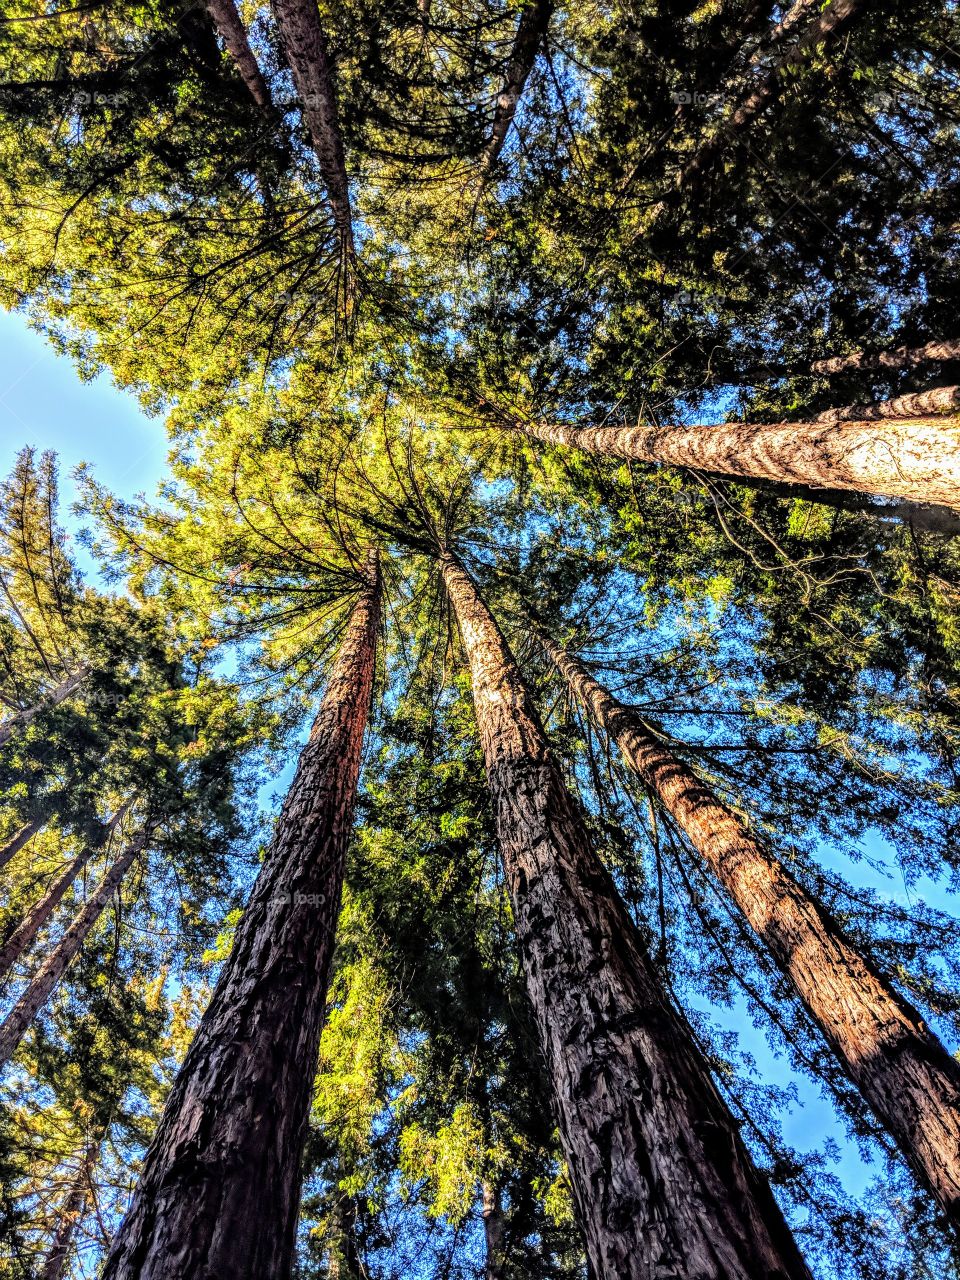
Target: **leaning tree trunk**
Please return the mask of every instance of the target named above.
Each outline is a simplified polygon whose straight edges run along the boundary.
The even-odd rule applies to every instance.
[[[619,747],[624,759],[681,827],[765,945],[824,1034],[843,1067],[886,1129],[890,1132],[918,1177],[928,1186],[953,1224],[960,1228],[960,1067],[914,1009],[856,952],[832,916],[796,882],[743,822],[648,728],[638,714],[607,691],[580,662],[538,629],[538,638],[571,689],[595,721]]]
[[[92,1175],[98,1159],[100,1147],[100,1141],[91,1141],[85,1149],[77,1175],[59,1215],[58,1225],[38,1280],[61,1280],[66,1273],[77,1228],[83,1216],[90,1193]]]
[[[955,508],[960,507],[960,426],[937,418],[918,418],[909,420],[877,422],[747,424],[739,423],[691,427],[615,427],[581,428],[541,424],[517,424],[526,436],[549,444],[570,446],[601,455],[648,463],[686,467],[718,474],[855,491],[881,497],[901,498]]]
[[[851,370],[877,371],[887,369],[897,370],[914,367],[924,363],[960,360],[960,340],[939,340],[914,348],[904,346],[885,352],[872,353],[860,351],[841,356],[827,358],[813,362],[810,366],[810,372],[816,374],[830,374]]]
[[[372,560],[369,579],[356,603],[322,703],[278,820],[274,837],[236,933],[234,945],[169,1098],[130,1207],[107,1258],[102,1280],[167,1280],[205,1276],[245,1280],[282,1280],[290,1275],[299,1205],[303,1153],[364,733],[372,687],[380,609],[380,571]]]
[[[126,849],[107,871],[90,897],[77,914],[61,940],[50,954],[0,1027],[0,1067],[8,1061],[39,1011],[45,1004],[71,961],[78,952],[134,860],[149,839],[150,831],[146,830],[130,842]]]
[[[935,415],[954,415],[960,408],[960,388],[952,386],[929,389],[925,391],[909,393],[889,400],[871,404],[861,404],[827,410],[814,417],[814,423],[826,423],[859,420],[905,419]]]
[[[12,859],[42,828],[44,824],[41,820],[36,819],[28,823],[7,842],[0,850],[0,869],[6,866]]]
[[[74,672],[32,706],[24,709],[0,724],[0,746],[5,745],[15,733],[26,727],[40,714],[59,705],[71,696],[89,675],[89,668],[81,667],[78,671]]]
[[[98,844],[84,847],[42,897],[26,915],[18,926],[0,948],[0,983],[4,980],[11,968],[35,941],[39,932],[61,901],[67,890],[97,850],[102,847],[129,808],[129,802],[119,808],[110,820],[103,838]]]
[[[326,187],[335,224],[342,237],[346,254],[353,262],[354,246],[349,188],[342,137],[339,125],[333,74],[326,36],[322,28],[316,0],[273,0],[273,8],[303,114]]]
[[[685,1280],[746,1280],[809,1276],[767,1184],[758,1175],[687,1027],[663,993],[651,961],[606,869],[589,845],[583,821],[565,787],[514,659],[471,579],[453,556],[444,554],[440,565],[470,664],[477,721],[526,984],[551,1082],[566,1160],[594,1275],[622,1280],[647,1280],[654,1274]]]
[[[205,0],[207,9],[222,40],[249,92],[256,103],[262,110],[269,111],[271,107],[270,92],[250,45],[247,35],[233,0]]]
[[[523,5],[507,71],[496,104],[490,139],[485,156],[485,166],[488,170],[496,163],[504,145],[527,81],[534,67],[538,53],[547,33],[554,8],[554,0],[531,0]]]

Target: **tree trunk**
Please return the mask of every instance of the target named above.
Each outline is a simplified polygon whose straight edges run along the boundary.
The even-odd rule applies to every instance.
[[[504,1249],[504,1222],[499,1188],[485,1179],[482,1185],[482,1209],[485,1243],[485,1263],[484,1280],[505,1280],[506,1275]]]
[[[940,414],[947,415],[956,413],[960,405],[960,388],[952,386],[911,393],[878,403],[866,405],[857,405],[827,410],[817,415],[812,421],[818,423],[827,423],[856,420],[906,419]]]
[[[110,821],[104,838],[96,845],[87,846],[81,851],[7,939],[0,948],[0,983],[4,980],[12,967],[34,942],[39,932],[61,901],[67,890],[98,848],[102,847],[129,807],[129,802],[119,808]]]
[[[589,846],[582,818],[567,792],[514,659],[469,576],[450,554],[441,556],[441,569],[471,667],[474,701],[500,847],[526,983],[549,1075],[576,1204],[594,1274],[619,1280],[648,1280],[654,1274],[685,1280],[758,1280],[809,1275],[766,1183],[757,1174],[687,1026],[664,995],[650,959],[606,869]]]
[[[485,157],[485,166],[488,171],[497,161],[504,145],[526,83],[533,69],[539,51],[547,32],[554,8],[553,0],[531,0],[523,5],[507,71],[496,105],[490,140]]]
[[[903,346],[887,352],[871,353],[861,351],[815,361],[810,366],[810,372],[816,374],[830,374],[851,370],[861,370],[874,371],[888,369],[896,370],[915,367],[924,363],[960,360],[960,339],[931,342],[916,348]]]
[[[841,1064],[922,1181],[927,1185],[954,1225],[960,1228],[960,1067],[912,1007],[850,946],[836,920],[802,889],[734,812],[724,805],[684,762],[677,758],[635,712],[604,689],[583,664],[538,630],[539,639],[569,686],[593,719],[617,744],[625,760],[678,823],[764,943],[832,1047]]]
[[[327,1280],[361,1280],[361,1271],[356,1232],[357,1214],[355,1201],[336,1187],[334,1191],[335,1200],[331,1215],[330,1238],[327,1256]]]
[[[0,747],[6,744],[16,731],[21,730],[31,723],[36,716],[59,705],[70,697],[89,675],[89,668],[83,667],[76,672],[67,677],[61,684],[44,696],[33,706],[22,710],[0,724]]]
[[[206,0],[206,7],[224,44],[253,99],[262,110],[269,111],[272,105],[269,89],[250,46],[247,35],[233,0]]]
[[[528,437],[555,445],[566,445],[602,455],[648,463],[686,467],[723,475],[801,483],[806,486],[845,489],[881,497],[894,497],[960,509],[960,427],[936,418],[920,418],[895,422],[783,423],[768,425],[735,423],[692,427],[617,427],[579,428],[541,424],[517,424]]]
[[[319,711],[279,817],[274,836],[236,934],[233,948],[168,1100],[132,1202],[107,1258],[102,1280],[188,1280],[203,1276],[248,1280],[282,1280],[290,1275],[299,1205],[302,1155],[305,1140],[365,727],[371,697],[380,609],[380,570],[372,559],[368,579],[355,605]]]
[[[126,849],[107,871],[90,897],[77,914],[61,940],[50,954],[0,1027],[0,1066],[4,1065],[12,1056],[24,1034],[48,999],[71,961],[77,953],[129,868],[148,840],[150,832],[146,830],[128,844]]]
[[[344,150],[338,119],[335,90],[326,37],[322,29],[316,0],[273,0],[273,8],[303,114],[326,187],[335,224],[342,237],[345,252],[351,264],[355,255],[349,189]]]
[[[4,868],[12,859],[42,828],[44,824],[38,818],[27,824],[0,849],[0,869]]]
[[[91,1178],[99,1156],[100,1142],[90,1142],[84,1152],[79,1169],[68,1196],[60,1213],[58,1226],[38,1280],[61,1280],[67,1270],[76,1231],[85,1209],[90,1191]]]

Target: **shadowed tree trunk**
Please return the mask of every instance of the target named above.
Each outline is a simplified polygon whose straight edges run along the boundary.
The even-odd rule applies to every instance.
[[[87,1204],[92,1176],[99,1155],[100,1141],[91,1141],[84,1151],[78,1171],[66,1200],[60,1212],[58,1226],[38,1280],[61,1280],[67,1271],[76,1231]]]
[[[530,0],[523,5],[505,78],[497,100],[490,138],[485,157],[485,167],[489,170],[497,161],[504,145],[527,81],[533,69],[538,54],[546,35],[554,8],[553,0]]]
[[[738,423],[689,427],[616,427],[582,428],[542,424],[518,424],[518,429],[530,438],[550,444],[570,446],[604,456],[649,463],[686,467],[717,474],[798,483],[815,488],[847,489],[880,497],[892,497],[956,508],[960,507],[960,427],[935,417],[877,423],[873,422],[748,424]]]
[[[482,1212],[485,1242],[485,1261],[484,1280],[505,1280],[506,1275],[504,1251],[504,1222],[499,1187],[486,1180],[482,1183]]]
[[[548,1071],[575,1199],[593,1273],[619,1280],[648,1280],[654,1274],[685,1280],[755,1280],[809,1275],[766,1183],[757,1174],[686,1024],[664,996],[650,959],[606,869],[590,847],[581,816],[567,792],[514,659],[471,579],[453,556],[444,553],[439,561],[470,665],[477,722],[484,753],[495,822],[527,986]]]
[[[43,821],[36,819],[27,824],[8,841],[0,850],[0,869],[6,866],[12,859],[43,827]]]
[[[356,1202],[338,1188],[334,1192],[336,1198],[331,1212],[330,1233],[330,1242],[327,1255],[327,1280],[361,1280],[361,1271],[356,1232],[357,1220]]]
[[[886,369],[898,370],[913,367],[925,363],[960,360],[960,340],[940,340],[913,348],[903,346],[886,352],[872,353],[861,351],[815,361],[810,366],[810,373],[829,374],[851,370],[861,370],[874,371]]]
[[[271,0],[303,114],[326,187],[335,224],[342,238],[345,253],[351,264],[355,255],[349,188],[342,137],[339,125],[335,89],[326,36],[322,28],[316,0]]]
[[[233,0],[205,0],[207,9],[222,40],[248,90],[256,103],[263,111],[269,111],[272,106],[269,89],[250,46],[247,35]]]
[[[303,1153],[362,749],[373,681],[380,610],[380,570],[371,558],[368,580],[355,604],[317,716],[283,806],[269,850],[237,930],[233,948],[170,1095],[129,1210],[115,1238],[103,1272],[103,1280],[193,1280],[202,1276],[241,1280],[280,1280],[290,1275],[299,1205]]]
[[[595,723],[616,742],[625,760],[678,823],[764,943],[822,1031],[846,1071],[921,1180],[928,1186],[954,1225],[960,1229],[960,1067],[912,1007],[851,946],[834,918],[804,891],[738,817],[644,723],[640,716],[605,689],[583,664],[537,628],[538,640]]]
[[[148,840],[150,832],[146,830],[130,841],[126,849],[107,871],[91,895],[77,914],[61,940],[50,954],[0,1027],[0,1067],[8,1061],[39,1011],[45,1004],[71,961],[78,952],[131,865]]]
[[[61,901],[67,890],[97,850],[106,842],[129,807],[127,802],[111,818],[104,836],[98,844],[86,846],[73,860],[66,869],[28,913],[0,948],[0,983],[4,980],[11,968],[33,943],[39,932]]]
[[[31,707],[22,710],[0,724],[0,746],[6,744],[14,734],[29,725],[36,716],[59,705],[70,697],[80,686],[89,674],[89,668],[83,667],[73,673]]]

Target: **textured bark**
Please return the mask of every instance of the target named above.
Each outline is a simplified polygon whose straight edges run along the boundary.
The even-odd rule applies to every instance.
[[[0,869],[6,866],[12,859],[42,828],[43,824],[38,818],[27,824],[8,841],[0,850]]]
[[[504,1221],[499,1190],[496,1186],[488,1181],[482,1183],[482,1212],[485,1242],[485,1261],[484,1280],[505,1280],[506,1274],[504,1250]]]
[[[273,0],[273,8],[302,110],[325,184],[333,217],[351,264],[355,254],[349,189],[344,150],[339,124],[333,76],[326,37],[321,26],[316,0]]]
[[[70,697],[82,684],[89,674],[89,668],[83,667],[68,677],[31,707],[22,710],[0,724],[0,746],[4,745],[10,740],[14,733],[26,727],[40,714],[59,705]]]
[[[960,360],[960,340],[934,341],[916,348],[903,346],[887,352],[871,353],[861,351],[816,361],[810,365],[810,372],[817,374],[829,374],[850,370],[862,370],[873,371],[887,369],[896,370],[915,367],[924,363]]]
[[[357,1219],[356,1202],[338,1189],[331,1214],[330,1239],[327,1257],[327,1280],[360,1280],[362,1275],[356,1235]]]
[[[590,428],[522,424],[518,428],[530,437],[550,444],[571,446],[602,455],[648,463],[687,467],[718,474],[798,483],[815,488],[847,489],[880,497],[901,498],[953,508],[960,507],[960,426],[937,418],[876,422],[747,424],[739,423],[690,427],[612,427]]]
[[[93,1141],[85,1148],[77,1175],[60,1213],[58,1226],[38,1280],[61,1280],[67,1271],[76,1231],[85,1209],[90,1191],[91,1178],[99,1155],[99,1141]]]
[[[867,0],[833,0],[824,8],[807,0],[800,0],[771,33],[770,42],[776,45],[813,11],[819,15],[804,25],[799,38],[789,51],[770,65],[760,79],[734,108],[715,134],[700,147],[678,176],[677,187],[686,187],[699,177],[723,147],[765,111],[790,85],[789,72],[799,68],[816,49],[836,39],[867,7]]]
[[[268,112],[271,107],[270,92],[248,40],[247,35],[233,0],[206,0],[206,7],[222,40],[249,92],[259,107]]]
[[[34,942],[40,930],[45,924],[61,901],[67,890],[98,848],[106,842],[102,839],[99,844],[84,847],[66,869],[28,913],[0,948],[0,983],[6,977],[10,969]],[[108,825],[105,839],[113,832],[130,805],[125,803],[115,814]]]
[[[955,1226],[960,1227],[960,1068],[920,1016],[849,943],[836,921],[798,884],[736,814],[721,802],[685,763],[675,756],[637,714],[604,688],[579,661],[538,630],[539,639],[570,688],[599,727],[616,742],[628,766],[641,777],[686,834],[765,945],[824,1034],[847,1073]]]
[[[576,1203],[593,1273],[619,1280],[649,1280],[653,1274],[679,1280],[769,1280],[809,1276],[766,1183],[757,1174],[687,1027],[664,995],[650,959],[606,869],[590,847],[581,816],[567,792],[522,679],[504,639],[468,575],[454,558],[445,554],[440,563],[471,667],[474,701],[500,847],[526,983],[549,1075]]]
[[[132,863],[149,838],[149,832],[145,831],[129,843],[126,849],[107,871],[88,900],[83,905],[60,941],[44,962],[27,989],[14,1006],[0,1027],[0,1066],[8,1062],[26,1031],[48,999],[71,961],[78,952]]]
[[[523,6],[504,82],[498,97],[485,162],[488,169],[496,163],[504,145],[527,81],[533,69],[538,54],[546,35],[554,9],[553,0],[530,0]]]
[[[372,687],[380,602],[379,570],[371,564],[371,580],[357,600],[323,700],[280,815],[271,845],[239,926],[232,951],[170,1095],[130,1207],[106,1261],[102,1280],[280,1280],[290,1274],[299,1204],[302,1154],[305,1139],[363,740]]]
[[[936,388],[904,395],[889,400],[867,405],[856,405],[824,411],[812,420],[817,423],[828,423],[855,420],[907,419],[940,414],[945,415],[956,413],[960,405],[960,388],[954,386]]]

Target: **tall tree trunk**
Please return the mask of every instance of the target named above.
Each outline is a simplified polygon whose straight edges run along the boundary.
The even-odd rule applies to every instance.
[[[497,100],[490,138],[485,157],[485,165],[488,170],[496,163],[504,145],[527,81],[534,67],[539,50],[545,38],[554,9],[554,0],[531,0],[523,4],[509,63],[502,87]]]
[[[149,839],[150,831],[146,830],[129,842],[126,849],[113,863],[75,917],[63,937],[42,965],[28,987],[0,1026],[0,1067],[9,1061],[26,1031],[48,999],[71,961],[78,952],[134,860]]]
[[[67,1271],[76,1231],[85,1209],[90,1192],[91,1178],[99,1156],[100,1144],[98,1140],[89,1143],[84,1151],[78,1171],[66,1200],[60,1212],[58,1226],[38,1280],[61,1280]]]
[[[6,866],[12,859],[42,828],[44,824],[41,820],[35,819],[23,826],[0,850],[0,869]]]
[[[439,562],[470,664],[477,721],[484,752],[495,821],[527,987],[549,1075],[577,1208],[594,1274],[619,1280],[647,1280],[655,1273],[681,1280],[754,1280],[809,1275],[766,1183],[757,1174],[687,1026],[665,997],[650,959],[606,869],[590,847],[581,816],[567,792],[518,669],[499,628],[458,560],[446,553]]]
[[[327,1260],[327,1270],[328,1280],[361,1280],[361,1269],[356,1236],[357,1212],[355,1201],[338,1188],[334,1190],[335,1200],[331,1214],[330,1237]]]
[[[208,11],[220,36],[238,71],[253,99],[262,110],[269,111],[272,105],[269,89],[250,46],[247,35],[233,0],[205,0]]]
[[[835,919],[798,884],[736,814],[723,804],[686,764],[675,756],[633,710],[623,704],[594,678],[586,667],[538,628],[538,638],[567,683],[598,726],[617,743],[625,761],[673,816],[765,945],[824,1034],[847,1073],[955,1226],[960,1227],[960,1068],[919,1015],[849,943]]]
[[[339,124],[333,76],[326,37],[321,25],[316,0],[271,0],[303,114],[319,164],[336,226],[342,238],[345,252],[351,265],[355,255],[349,188],[342,137]]]
[[[855,420],[907,419],[942,414],[955,414],[960,407],[960,388],[952,386],[935,388],[920,392],[909,393],[889,400],[867,405],[862,404],[830,409],[819,414],[812,420],[817,423],[828,423]]]
[[[70,697],[89,675],[89,667],[82,667],[62,681],[57,687],[46,694],[33,706],[22,710],[0,724],[0,746],[4,745],[10,740],[14,733],[26,727],[40,714],[59,705]]]
[[[504,1221],[499,1188],[488,1180],[484,1180],[482,1186],[482,1209],[485,1243],[485,1261],[484,1280],[505,1280],[506,1275],[504,1249]]]
[[[935,417],[892,422],[784,423],[769,425],[735,423],[690,427],[617,427],[579,428],[542,424],[517,424],[526,436],[549,444],[570,446],[600,455],[649,463],[687,467],[718,474],[799,483],[807,486],[851,490],[880,497],[901,498],[955,508],[960,507],[960,427]]]
[[[861,370],[872,371],[888,369],[897,370],[914,367],[924,363],[960,360],[960,339],[934,341],[915,348],[904,346],[885,352],[872,353],[861,351],[815,361],[810,366],[810,372],[816,374],[830,374],[851,370]]]
[[[84,847],[42,897],[26,915],[18,926],[0,948],[0,983],[4,980],[11,968],[33,943],[39,932],[61,901],[67,890],[97,850],[102,847],[129,808],[129,802],[120,807],[110,820],[103,839],[97,844]]]
[[[274,837],[236,933],[234,945],[167,1103],[132,1202],[106,1261],[102,1280],[168,1280],[204,1276],[246,1280],[282,1280],[290,1275],[299,1203],[303,1154],[363,741],[372,688],[380,610],[380,574],[372,559],[368,579],[355,605],[320,708],[277,823]]]

